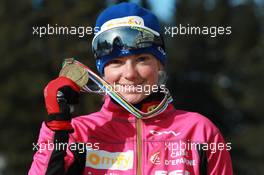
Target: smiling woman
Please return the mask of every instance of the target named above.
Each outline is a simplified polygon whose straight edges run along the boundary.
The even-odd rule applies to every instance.
[[[82,75],[83,69],[74,69],[80,78],[73,76],[74,74],[64,67],[60,77],[49,82],[44,91],[45,101],[49,119],[43,122],[38,142],[38,146],[52,142],[60,144],[78,144],[89,143],[89,145],[96,145],[96,149],[78,150],[68,147],[64,149],[43,150],[35,154],[29,175],[60,175],[82,174],[107,175],[114,174],[119,175],[178,174],[187,175],[202,174],[232,175],[232,166],[229,153],[230,145],[225,143],[221,134],[214,124],[205,117],[197,113],[175,109],[172,103],[172,99],[164,83],[165,76],[164,69],[167,61],[161,29],[157,18],[151,12],[132,3],[120,3],[104,10],[97,19],[96,26],[101,30],[93,37],[92,47],[98,71],[102,78],[77,61],[71,63],[76,64],[88,71],[91,79],[99,85],[102,89],[112,87],[118,93],[109,92],[105,95],[104,103],[100,111],[86,115],[73,118],[71,109],[73,104],[78,103],[80,92],[87,80]],[[211,148],[207,145],[220,145],[220,149]],[[195,147],[185,146],[194,143]],[[70,66],[74,68],[75,64]]]
[[[111,61],[105,66],[104,71],[104,79],[112,85],[116,88],[115,91],[117,91],[129,102],[133,104],[138,103],[147,97],[146,92],[141,91],[137,91],[137,87],[141,86],[143,87],[147,85],[152,87],[152,86],[157,84],[158,80],[158,71],[160,71],[162,67],[158,60],[153,56],[149,54],[141,54],[139,55],[132,55],[119,58],[115,59]]]

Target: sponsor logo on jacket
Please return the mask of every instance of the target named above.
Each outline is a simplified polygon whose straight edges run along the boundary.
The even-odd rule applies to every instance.
[[[88,151],[86,157],[86,166],[89,167],[96,169],[101,169],[120,170],[128,170],[133,168],[134,152],[131,150],[124,152],[110,152],[102,150],[91,150],[93,151]]]
[[[154,153],[152,156],[151,154],[150,161],[151,163],[155,165],[159,165],[161,163],[160,160],[160,152],[158,152]]]
[[[190,166],[195,166],[196,164],[196,160],[191,158],[193,157],[186,151],[177,151],[173,157],[169,154],[170,155],[163,157],[165,158],[161,158],[161,151],[160,153],[159,151],[152,154],[151,155],[149,159],[152,164],[155,165],[159,165],[172,166],[176,166],[182,164],[184,164]]]
[[[156,136],[165,135],[163,134],[168,135],[174,135],[175,137],[181,134],[180,132],[175,132],[171,130],[167,131],[162,131],[150,130],[149,132],[153,135],[158,135]]]

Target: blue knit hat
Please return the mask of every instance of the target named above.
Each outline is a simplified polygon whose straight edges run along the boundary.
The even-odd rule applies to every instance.
[[[97,29],[99,29],[98,33],[101,33],[107,30],[111,29],[115,27],[128,26],[134,26],[144,28],[151,31],[155,34],[161,35],[161,30],[159,22],[156,16],[148,10],[141,7],[134,3],[124,2],[107,8],[97,17],[96,24]],[[148,53],[154,55],[164,66],[167,59],[166,54],[162,47],[158,46],[152,46],[150,47],[133,50],[128,50],[124,51],[120,50],[114,52],[109,55],[103,56],[97,59],[96,64],[98,70],[101,75],[104,71],[104,66],[110,61],[115,58],[126,56],[134,54]]]

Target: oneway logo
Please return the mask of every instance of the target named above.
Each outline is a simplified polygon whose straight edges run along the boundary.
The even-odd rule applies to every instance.
[[[125,152],[110,152],[102,150],[90,150],[92,151],[88,151],[86,157],[86,166],[89,167],[96,169],[101,169],[120,170],[128,170],[133,168],[133,164],[134,158],[133,156],[134,154],[133,150],[129,150]]]
[[[180,134],[180,132],[177,133],[173,131],[160,131],[150,130],[149,132],[153,135],[159,135],[157,136],[165,134],[167,135],[172,134],[175,136],[181,135]]]

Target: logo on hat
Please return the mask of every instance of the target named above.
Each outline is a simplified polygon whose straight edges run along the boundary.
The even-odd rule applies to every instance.
[[[102,25],[101,30],[104,31],[115,27],[126,26],[142,26],[140,27],[144,26],[144,22],[143,18],[142,18],[138,16],[127,16],[129,17],[125,17],[112,19],[106,22]]]
[[[166,54],[163,48],[159,46],[158,49],[161,53],[162,54],[165,56]]]

